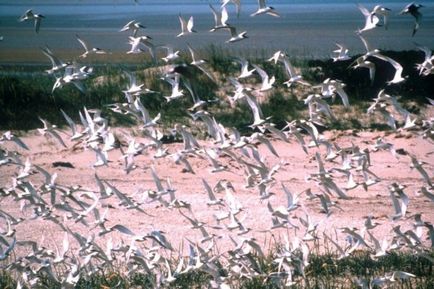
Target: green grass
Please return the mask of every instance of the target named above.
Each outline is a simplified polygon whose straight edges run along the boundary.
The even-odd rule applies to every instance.
[[[333,288],[359,288],[355,283],[356,278],[370,280],[381,277],[388,273],[399,270],[414,274],[417,277],[395,282],[388,288],[397,288],[401,289],[412,288],[433,288],[434,282],[433,264],[427,259],[410,253],[400,252],[393,252],[376,260],[372,259],[368,251],[361,251],[348,257],[338,260],[335,255],[331,253],[319,255],[314,254],[309,257],[309,264],[305,269],[305,277],[295,271],[293,278],[294,283],[290,288],[296,289]],[[128,275],[114,271],[89,275],[80,279],[75,288],[79,289],[92,288],[153,288],[157,278],[156,276],[142,273],[135,273]],[[273,261],[275,254],[271,253],[266,256],[250,255],[257,265],[258,276],[227,279],[227,283],[233,288],[251,289],[256,288],[270,289],[275,288],[282,288],[282,284],[275,279],[268,277],[270,273],[277,271],[277,266]],[[212,277],[206,272],[199,270],[193,270],[178,276],[176,280],[162,288],[207,288]],[[0,288],[16,288],[16,277],[4,269],[0,274]],[[40,274],[38,283],[31,288],[61,288],[60,284],[51,279],[45,274]],[[223,270],[220,275],[227,276],[227,272]],[[429,257],[434,257],[434,252],[430,251]],[[176,265],[177,260],[173,260]]]
[[[122,90],[126,88],[127,80],[122,73],[123,69],[135,72],[139,82],[144,83],[146,87],[159,93],[142,96],[142,101],[153,116],[161,111],[163,124],[170,128],[175,122],[188,123],[191,117],[184,110],[192,105],[192,100],[186,91],[186,97],[167,104],[163,96],[170,94],[170,86],[160,79],[161,75],[154,67],[165,63],[156,64],[145,60],[141,65],[112,63],[94,63],[94,76],[84,82],[88,92],[83,94],[70,84],[51,93],[55,78],[43,72],[49,67],[45,65],[19,66],[6,66],[0,67],[3,72],[0,78],[0,129],[30,130],[41,126],[38,116],[59,125],[66,124],[59,109],[66,111],[73,119],[78,120],[78,111],[86,108],[102,108],[105,116],[109,117],[112,125],[132,125],[136,123],[127,117],[111,113],[105,105],[124,101]],[[386,129],[388,127],[360,121],[360,114],[364,114],[371,100],[378,94],[379,90],[385,87],[388,94],[401,96],[400,102],[413,113],[418,114],[422,104],[427,103],[425,98],[434,96],[434,88],[431,84],[434,79],[434,75],[423,77],[419,76],[414,68],[414,63],[421,61],[421,53],[414,51],[384,53],[398,61],[404,66],[404,75],[408,76],[406,81],[399,85],[385,86],[385,82],[390,79],[392,71],[388,65],[378,65],[376,80],[371,87],[367,72],[363,69],[354,70],[348,68],[353,60],[335,63],[331,60],[290,59],[294,66],[300,68],[306,80],[314,84],[318,84],[327,78],[338,79],[346,84],[346,91],[350,97],[350,102],[358,112],[348,116],[336,123],[330,124],[334,129],[363,128]],[[209,61],[208,66],[217,78],[217,83],[212,82],[209,78],[200,73],[194,73],[192,82],[193,88],[202,100],[221,100],[209,104],[208,110],[216,115],[216,119],[224,125],[233,126],[244,131],[251,120],[250,113],[243,104],[231,109],[225,104],[227,95],[232,89],[225,77],[229,75],[237,75],[239,71],[239,64],[235,62],[230,51],[220,47],[211,45],[198,53]],[[288,79],[281,65],[266,61],[270,54],[264,51],[259,51],[249,58],[250,63],[256,63],[268,72],[276,76],[276,87],[261,105],[266,116],[272,116],[272,121],[277,124],[307,115],[306,107],[301,100],[313,91],[306,88],[288,89],[282,83]],[[248,79],[249,83],[259,82],[259,76]],[[179,62],[186,62],[190,59],[180,59]]]

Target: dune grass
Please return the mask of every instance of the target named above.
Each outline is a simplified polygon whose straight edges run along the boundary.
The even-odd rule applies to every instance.
[[[149,60],[140,64],[122,63],[91,63],[94,67],[94,75],[84,83],[88,90],[83,94],[70,84],[52,93],[52,87],[55,81],[54,77],[43,72],[50,67],[46,65],[2,65],[0,79],[0,129],[30,130],[41,126],[38,116],[57,124],[65,123],[60,111],[62,109],[75,119],[78,119],[78,111],[84,107],[91,108],[102,108],[103,112],[109,116],[113,125],[134,125],[132,120],[120,115],[111,113],[106,105],[124,101],[122,90],[126,88],[127,80],[122,74],[123,69],[137,73],[138,81],[157,93],[142,96],[142,101],[153,116],[161,112],[163,124],[169,126],[176,122],[186,123],[190,117],[183,108],[188,108],[192,103],[190,95],[167,105],[163,96],[170,94],[170,86],[160,79],[162,72],[158,65]],[[380,89],[386,87],[388,94],[401,96],[400,100],[411,113],[419,113],[420,106],[426,102],[425,97],[432,97],[434,90],[432,83],[434,76],[420,77],[414,67],[414,63],[419,62],[421,57],[420,51],[384,52],[402,63],[407,80],[402,84],[394,86],[384,86],[387,80],[393,72],[390,68],[384,65],[378,70],[375,82],[370,85],[367,71],[348,69],[354,58],[348,61],[335,63],[330,60],[291,59],[294,65],[300,68],[305,79],[314,84],[320,83],[327,78],[338,79],[344,82],[353,110],[346,111],[346,119],[340,118],[338,122],[330,124],[332,128],[340,129],[357,128],[382,128],[361,117],[365,113],[371,99],[376,96]],[[199,53],[208,60],[210,68],[217,79],[217,84],[211,81],[204,75],[195,75],[198,85],[194,85],[196,92],[203,100],[220,100],[210,103],[208,108],[223,125],[229,125],[244,131],[251,120],[249,112],[241,107],[229,107],[227,97],[232,89],[225,77],[229,75],[237,75],[240,66],[233,61],[230,52],[215,46],[209,46]],[[303,100],[309,93],[309,89],[297,88],[286,88],[282,83],[287,79],[282,67],[268,62],[263,58],[253,57],[248,61],[260,65],[268,72],[276,76],[276,88],[270,93],[266,94],[261,104],[265,115],[271,115],[273,123],[280,124],[307,114]],[[249,81],[259,83],[259,77]],[[182,58],[179,62],[188,61]]]
[[[434,264],[427,259],[410,253],[402,252],[394,252],[374,260],[368,251],[359,251],[346,258],[338,259],[335,253],[312,254],[309,259],[309,264],[305,269],[304,276],[295,272],[293,276],[293,283],[287,288],[298,289],[337,288],[362,288],[357,285],[363,282],[374,283],[384,276],[389,275],[396,271],[402,271],[416,275],[416,277],[389,282],[388,288],[405,289],[428,289],[434,287],[434,274],[433,270]],[[109,271],[82,277],[74,288],[78,289],[93,288],[117,288],[121,289],[138,288],[153,288],[158,280],[158,276],[138,272],[130,275],[125,274],[120,271]],[[227,284],[233,288],[253,289],[257,288],[266,289],[283,288],[285,284],[281,284],[281,279],[269,277],[271,272],[277,272],[277,264],[273,261],[276,257],[271,253],[263,258],[253,253],[252,257],[258,265],[259,273],[255,276],[227,280]],[[198,269],[178,275],[176,279],[168,285],[164,285],[163,288],[208,288],[212,276],[205,272]],[[11,274],[6,269],[0,272],[0,288],[16,288],[19,277]],[[61,288],[60,284],[52,279],[47,274],[40,273],[38,283],[31,287],[53,289]],[[178,260],[173,260],[172,270],[175,269]],[[434,250],[426,254],[433,259]],[[227,272],[222,269],[221,276],[228,276]],[[371,288],[381,288],[376,285]]]

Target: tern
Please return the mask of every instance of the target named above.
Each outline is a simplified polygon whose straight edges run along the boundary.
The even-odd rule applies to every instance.
[[[45,19],[45,16],[38,14],[33,13],[32,9],[28,9],[19,19],[20,23],[21,22],[29,20],[34,20],[34,22],[35,32],[38,33],[39,31],[41,22],[44,17]]]
[[[417,48],[422,51],[424,52],[425,57],[423,62],[421,63],[416,64],[416,67],[419,72],[419,75],[427,76],[433,73],[434,63],[434,57],[432,54],[432,50],[425,46],[421,46],[416,44]]]
[[[285,67],[285,71],[289,78],[284,84],[286,84],[288,88],[289,87],[294,83],[296,83],[296,82],[306,86],[312,86],[307,81],[303,80],[303,79],[302,75],[296,72],[294,68],[289,61],[288,57],[284,56],[282,59],[282,63],[283,62]]]
[[[423,5],[412,2],[413,3],[408,4],[400,13],[401,14],[408,14],[412,15],[415,19],[414,27],[413,29],[412,36],[414,36],[418,29],[420,24],[421,18],[422,20],[422,15],[419,11],[420,8],[424,7]]]
[[[131,30],[133,31],[133,37],[136,37],[137,33],[140,30],[138,29],[142,29],[147,28],[141,24],[137,21],[136,20],[132,20],[123,26],[123,28],[119,31],[121,32]]]
[[[247,78],[253,75],[253,73],[256,69],[255,68],[250,70],[248,68],[249,64],[247,60],[243,58],[239,57],[234,60],[241,64],[241,72],[237,79],[240,79]]]
[[[53,67],[51,69],[47,70],[47,73],[52,74],[61,70],[68,66],[68,63],[65,63],[56,57],[47,46],[45,48],[41,48],[42,52],[49,58],[51,62]]]
[[[179,37],[189,34],[198,32],[193,29],[194,23],[193,16],[190,16],[188,23],[179,13],[179,19],[181,26],[181,33],[180,33],[176,36]]]
[[[276,51],[273,55],[273,56],[268,59],[267,60],[267,61],[272,62],[274,62],[274,64],[277,64],[277,62],[285,57],[286,57],[286,53],[285,53],[280,50]]]
[[[87,43],[76,34],[76,36],[77,40],[78,40],[85,50],[85,52],[78,57],[85,58],[87,57],[89,53],[100,54],[107,54],[107,52],[99,48],[95,47],[89,49],[89,47]]]
[[[28,146],[19,138],[10,131],[5,131],[0,138],[0,144],[4,141],[10,141],[14,142],[20,147],[26,150],[29,150]]]
[[[349,49],[344,46],[344,45],[337,43],[334,44],[339,48],[333,51],[337,55],[332,58],[333,60],[333,62],[341,61],[345,61],[351,59],[351,58],[348,54]]]
[[[264,92],[272,89],[275,81],[275,76],[273,76],[270,78],[266,72],[261,68],[258,66],[254,64],[252,66],[254,67],[260,76],[262,80],[262,82],[261,86],[259,90],[260,92]]]
[[[173,47],[169,45],[164,45],[166,46],[160,46],[168,51],[166,56],[161,58],[161,59],[167,63],[172,61],[178,58],[179,58],[179,50],[174,51],[174,49]]]
[[[225,6],[222,5],[220,14],[210,3],[209,6],[211,8],[214,18],[215,23],[214,27],[210,30],[210,32],[214,32],[219,29],[228,27],[228,24],[226,23],[229,17],[228,13]]]
[[[383,16],[383,23],[386,30],[388,29],[388,17],[391,10],[391,9],[384,7],[380,5],[376,5],[371,12],[371,15],[379,15]]]
[[[221,7],[225,7],[228,3],[233,3],[236,7],[237,18],[238,17],[239,17],[241,10],[241,0],[222,0],[222,4]]]
[[[56,125],[53,125],[46,120],[39,117],[40,120],[43,124],[43,128],[39,128],[37,129],[40,134],[43,135],[47,135],[47,134],[57,140],[62,146],[66,148],[67,147],[66,145],[60,136],[56,131],[57,127]]]
[[[387,84],[397,84],[402,82],[406,80],[406,78],[402,76],[403,70],[403,69],[402,65],[393,59],[387,56],[381,55],[382,54],[377,54],[372,56],[387,62],[391,64],[395,70],[394,78],[387,82]]]
[[[376,68],[374,63],[370,61],[363,59],[363,57],[360,57],[356,59],[356,61],[351,68],[354,69],[361,68],[365,68],[369,69],[369,74],[371,85],[373,85],[375,77]]]
[[[226,26],[228,27],[224,29],[229,29],[231,34],[231,38],[226,41],[226,43],[231,43],[243,40],[244,39],[248,38],[247,33],[246,31],[240,32],[242,33],[237,33],[236,28],[233,26]]]
[[[257,15],[266,14],[276,17],[280,17],[280,15],[275,11],[274,7],[268,6],[266,6],[265,0],[258,0],[258,7],[257,11],[256,11],[250,15],[252,17]]]
[[[199,69],[213,81],[215,82],[215,80],[213,76],[204,66],[207,62],[206,60],[202,59],[197,59],[195,50],[191,47],[191,45],[187,43],[187,46],[191,56],[192,60],[190,64],[198,68]]]
[[[155,49],[156,51],[156,46],[152,43],[150,41],[151,38],[148,36],[142,36],[136,37],[130,36],[129,38],[129,42],[127,42],[131,45],[131,49],[126,53],[129,54],[136,54],[140,53],[144,51],[140,46],[142,45],[148,49],[151,56],[154,61],[156,61],[156,56]]]
[[[358,30],[359,33],[362,33],[364,31],[370,30],[377,27],[380,20],[379,20],[378,16],[375,15],[375,13],[372,13],[362,5],[358,3],[358,7],[360,11],[361,11],[365,18],[365,26],[361,29]]]

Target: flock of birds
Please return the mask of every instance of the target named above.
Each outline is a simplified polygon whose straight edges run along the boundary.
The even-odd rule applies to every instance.
[[[227,289],[234,280],[262,276],[285,287],[298,282],[296,276],[304,276],[313,242],[320,240],[334,244],[338,258],[344,258],[361,249],[370,251],[374,260],[397,250],[407,250],[433,262],[429,254],[434,246],[434,227],[419,212],[410,218],[406,212],[411,200],[405,191],[407,186],[394,182],[388,184],[393,213],[385,223],[393,226],[391,239],[378,239],[372,230],[381,224],[368,216],[362,228],[340,227],[340,234],[346,236],[345,244],[340,243],[327,232],[320,232],[305,203],[310,200],[319,200],[325,223],[336,210],[344,210],[334,199],[352,199],[349,192],[358,188],[368,191],[383,181],[376,174],[370,155],[379,150],[389,151],[398,158],[394,145],[378,138],[372,148],[362,148],[356,145],[341,147],[318,131],[318,127],[338,119],[327,101],[339,95],[344,106],[349,107],[350,103],[341,81],[328,78],[324,82],[314,85],[303,79],[303,75],[293,66],[285,53],[279,50],[267,60],[276,65],[282,65],[288,76],[286,87],[303,86],[310,93],[303,99],[309,110],[308,118],[292,120],[283,128],[277,128],[272,122],[272,116],[264,116],[258,97],[276,89],[276,79],[258,65],[249,65],[247,60],[237,57],[242,69],[239,75],[227,76],[234,93],[227,99],[233,106],[245,103],[252,113],[251,134],[243,137],[235,128],[224,127],[207,109],[209,102],[201,99],[195,90],[200,83],[192,78],[192,69],[218,83],[206,60],[200,59],[189,44],[192,63],[179,63],[180,52],[169,45],[155,47],[150,36],[137,36],[145,27],[134,19],[122,27],[120,31],[131,31],[129,55],[149,51],[157,63],[157,49],[163,48],[167,53],[161,60],[170,66],[161,76],[171,87],[171,94],[163,97],[169,105],[190,93],[193,105],[187,109],[194,125],[206,130],[208,141],[198,141],[189,126],[176,124],[170,132],[183,138],[182,148],[174,152],[163,141],[161,114],[151,117],[143,95],[154,92],[139,83],[134,73],[124,72],[129,82],[123,93],[126,101],[107,106],[113,111],[134,118],[140,126],[141,142],[131,134],[122,141],[112,130],[102,110],[96,108],[79,111],[80,124],[75,123],[69,115],[61,111],[70,129],[69,141],[65,142],[62,130],[40,117],[43,127],[37,131],[53,140],[59,147],[70,148],[66,144],[95,152],[95,161],[89,165],[94,168],[97,191],[77,185],[63,185],[57,182],[57,174],[31,162],[29,156],[25,161],[11,143],[28,152],[29,146],[9,130],[0,137],[0,165],[9,176],[1,178],[0,201],[10,200],[20,205],[21,217],[11,214],[2,206],[0,216],[0,268],[18,273],[18,288],[25,284],[31,287],[37,283],[41,274],[66,288],[74,288],[80,278],[115,267],[116,262],[122,261],[128,273],[143,272],[154,276],[154,288],[164,287],[183,275],[194,270],[205,272],[211,276],[210,287]],[[204,190],[208,197],[207,205],[213,213],[215,223],[206,222],[196,217],[200,212],[187,200],[178,199],[170,180],[161,180],[155,165],[149,168],[156,189],[143,190],[140,195],[124,193],[112,183],[98,176],[98,167],[111,165],[109,159],[113,151],[120,151],[126,175],[140,168],[136,157],[146,155],[150,160],[167,159],[179,166],[184,174],[196,174],[192,160],[200,159],[209,162],[209,174],[218,174],[236,167],[243,171],[246,191],[257,192],[260,206],[266,205],[270,220],[270,227],[262,230],[242,224],[247,214],[233,184],[222,178],[214,185],[207,181],[205,172],[200,172]],[[114,224],[108,218],[111,210],[130,210],[144,218],[149,217],[150,206],[184,219],[201,235],[199,239],[186,238],[188,256],[179,251],[178,263],[174,265],[165,252],[176,252],[165,232],[156,228],[145,234],[138,234],[123,224]],[[280,188],[287,200],[286,204],[275,205],[276,175],[285,165],[280,161],[273,165],[266,161],[262,148],[279,159],[280,153],[273,145],[272,139],[286,143],[297,141],[308,158],[316,159],[318,171],[307,174],[306,181],[317,187],[295,195],[281,181]],[[401,106],[396,97],[386,93],[387,87],[378,93],[367,113],[381,115],[392,130],[414,132],[431,146],[434,139],[434,119],[420,119]],[[375,78],[375,65],[371,60],[376,58],[395,68],[395,75],[386,85],[392,85],[405,81],[402,66],[395,60],[370,47],[363,33],[381,26],[388,26],[387,18],[390,10],[377,4],[372,11],[358,4],[366,25],[357,32],[367,51],[350,65],[353,69],[368,68],[371,81]],[[82,91],[86,91],[83,81],[93,75],[92,67],[62,61],[47,47],[41,50],[51,60],[53,67],[46,71],[56,77],[53,91],[71,83]],[[53,223],[63,235],[63,241],[53,251],[36,240],[21,240],[15,227],[35,220]],[[285,241],[274,252],[275,272],[265,273],[253,256],[267,255],[254,235],[259,231],[267,234],[283,229]],[[420,174],[419,194],[429,202],[434,204],[434,187],[430,170],[433,164],[418,160],[415,155],[401,151],[407,162]],[[210,5],[216,23],[210,31],[229,30],[232,37],[226,42],[240,41],[247,37],[245,32],[239,33],[229,22],[227,5],[235,3],[238,16],[241,8],[241,0],[224,0],[218,10]],[[362,288],[381,287],[401,279],[414,278],[413,273],[394,271],[382,276],[373,276],[371,280],[358,278],[353,281]],[[433,57],[430,49],[420,46],[426,59],[415,66],[422,78],[433,73]],[[401,11],[415,17],[414,35],[419,27],[422,5],[411,3]],[[275,8],[267,6],[264,0],[258,0],[258,9],[251,16],[280,16]],[[177,37],[195,33],[193,16],[188,21],[179,15],[181,30]],[[102,49],[92,47],[77,35],[84,51],[77,59],[83,59],[92,54],[108,53]],[[40,31],[42,16],[29,9],[19,20],[34,20],[36,33]],[[344,45],[338,44],[333,61],[348,61],[351,57]],[[217,251],[222,238],[233,244],[223,252]],[[414,220],[410,229],[403,230],[396,222]],[[87,229],[88,235],[73,230],[77,226]],[[262,80],[258,83],[250,81],[258,74]],[[6,178],[13,180],[7,185]]]

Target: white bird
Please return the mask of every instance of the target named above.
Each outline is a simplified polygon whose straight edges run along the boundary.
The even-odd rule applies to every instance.
[[[361,11],[365,18],[365,26],[357,31],[360,33],[364,31],[370,30],[377,27],[380,20],[379,19],[376,15],[372,13],[362,5],[358,3],[358,7],[360,11]]]
[[[193,15],[192,17],[191,15],[188,21],[188,23],[179,13],[179,19],[181,26],[181,33],[180,33],[176,36],[179,37],[189,34],[198,32],[193,29],[194,23]]]
[[[229,29],[231,34],[231,38],[226,41],[226,43],[231,43],[243,40],[244,39],[248,38],[247,33],[246,31],[240,32],[242,33],[237,33],[236,28],[233,26],[228,26],[224,29]]]
[[[85,52],[78,57],[85,58],[91,53],[96,54],[107,54],[107,52],[99,48],[95,47],[89,48],[88,44],[76,34],[76,37],[79,42],[83,47],[85,50]]]
[[[61,109],[60,109],[62,114],[71,130],[72,135],[71,135],[70,139],[73,141],[79,139],[85,135],[85,133],[83,132],[79,132],[77,128],[77,126],[71,118]]]
[[[280,16],[276,11],[274,7],[270,6],[266,6],[265,0],[258,0],[258,7],[257,11],[256,11],[249,16],[253,16],[252,17],[257,15],[266,14],[276,17],[280,17]]]
[[[334,44],[339,48],[333,51],[333,52],[337,55],[332,58],[333,60],[333,62],[341,61],[345,61],[351,59],[351,58],[348,54],[349,51],[348,48],[341,44],[337,43]]]
[[[184,96],[184,92],[181,88],[180,90],[180,75],[176,73],[177,74],[174,74],[173,78],[169,77],[164,78],[165,81],[169,82],[170,85],[171,83],[172,88],[171,95],[167,96],[164,96],[167,102],[177,99]]]
[[[29,150],[28,146],[19,138],[12,133],[11,131],[5,131],[0,138],[0,144],[4,141],[10,141],[14,142],[20,147],[26,150]]]
[[[161,47],[166,49],[167,51],[167,52],[166,56],[161,58],[161,59],[167,63],[172,61],[178,58],[179,58],[179,50],[174,51],[174,49],[173,47],[169,45],[164,45],[166,46],[161,46]]]
[[[19,19],[20,23],[21,22],[29,20],[34,20],[34,22],[35,32],[38,33],[39,31],[41,22],[44,17],[45,19],[45,16],[38,14],[33,13],[32,9],[28,9]]]
[[[222,4],[221,11],[222,12],[218,12],[210,3],[209,6],[211,8],[214,18],[215,23],[214,27],[209,31],[212,32],[213,32],[219,29],[228,27],[228,24],[226,23],[229,17],[228,13],[225,6],[223,5]]]
[[[397,84],[402,82],[406,80],[406,78],[402,76],[403,70],[403,68],[401,64],[391,58],[390,57],[379,54],[377,54],[373,56],[389,63],[394,67],[395,71],[394,77],[389,81],[388,80],[387,84]]]
[[[238,57],[234,60],[241,64],[241,72],[237,79],[241,79],[250,77],[256,69],[254,68],[250,70],[248,68],[249,64],[247,60],[241,57]]]
[[[202,178],[202,182],[204,186],[207,193],[208,197],[207,205],[210,206],[218,205],[219,206],[223,206],[223,199],[217,199],[213,191],[210,186],[206,180]]]
[[[414,36],[418,29],[420,25],[420,22],[422,18],[422,14],[419,11],[420,8],[424,7],[423,5],[412,2],[413,3],[408,4],[400,13],[401,14],[408,14],[412,15],[415,19],[414,27],[413,29],[412,36]]]
[[[388,8],[381,5],[375,5],[372,11],[371,10],[371,15],[379,15],[383,16],[383,24],[386,30],[388,29],[388,17],[391,10],[391,9]]]
[[[136,37],[137,33],[140,30],[138,29],[142,29],[147,28],[144,26],[139,22],[135,20],[131,20],[121,28],[120,32],[131,30],[133,31],[133,37]]]
[[[273,64],[277,64],[278,61],[287,56],[286,55],[286,54],[280,50],[276,51],[273,55],[273,56],[266,60],[270,62],[271,62],[271,61],[275,63]]]
[[[269,117],[265,118],[264,120],[263,115],[263,114],[260,106],[256,99],[253,95],[249,94],[245,94],[244,98],[245,98],[252,112],[253,116],[253,123],[249,126],[253,128],[259,126],[263,124],[268,120],[271,118]]]
[[[266,72],[261,68],[258,66],[254,64],[252,66],[254,67],[260,76],[262,81],[262,82],[261,86],[259,90],[260,92],[264,92],[272,89],[275,81],[275,76],[273,76],[270,78]]]
[[[211,73],[203,66],[207,63],[207,61],[203,59],[199,59],[196,57],[196,53],[194,49],[192,48],[190,44],[187,43],[187,46],[191,56],[192,60],[190,64],[198,68],[199,69],[213,81],[215,82],[215,80]]]
[[[287,85],[287,87],[289,87],[294,83],[299,83],[306,86],[311,86],[309,85],[311,84],[304,80],[302,75],[296,72],[294,68],[289,61],[288,57],[284,56],[281,61],[284,63],[285,71],[289,78],[288,80],[283,83]]]
[[[418,49],[424,52],[425,57],[423,62],[422,63],[418,63],[417,62],[416,67],[419,72],[419,75],[422,75],[427,76],[433,73],[434,63],[434,57],[432,54],[432,50],[425,46],[416,45]]]
[[[152,43],[150,41],[151,38],[148,36],[139,36],[137,37],[129,36],[129,42],[127,42],[131,45],[131,49],[126,53],[129,54],[138,54],[143,52],[146,51],[142,49],[141,46],[143,46],[148,49],[149,52],[153,60],[156,61],[156,46]]]
[[[56,132],[57,126],[55,125],[53,125],[46,120],[39,117],[40,120],[43,124],[43,128],[39,128],[37,129],[40,134],[43,135],[48,135],[52,137],[58,141],[63,147],[67,147],[63,140],[57,132],[57,130]]]
[[[407,195],[403,192],[404,186],[401,185],[396,183],[392,183],[389,187],[389,191],[390,195],[393,205],[395,213],[392,217],[393,220],[400,219],[401,217],[405,217],[407,209],[409,203],[409,199]]]
[[[47,73],[51,74],[59,71],[63,69],[68,66],[68,64],[63,62],[54,55],[48,47],[47,45],[45,48],[41,48],[42,52],[49,58],[52,64],[52,68],[48,70],[47,69]]]
[[[416,156],[409,154],[412,163],[411,168],[413,168],[417,170],[420,174],[426,183],[431,187],[433,186],[431,179],[427,172],[422,166],[423,165],[428,163],[421,161],[419,161],[416,157]]]
[[[222,0],[222,4],[221,7],[225,7],[228,3],[233,3],[236,7],[237,18],[238,17],[239,17],[241,10],[241,0]]]
[[[370,61],[367,60],[362,57],[358,57],[360,58],[357,58],[355,63],[353,64],[352,69],[363,68],[368,68],[369,70],[369,75],[371,83],[371,85],[373,85],[375,76],[376,69],[375,64]]]

